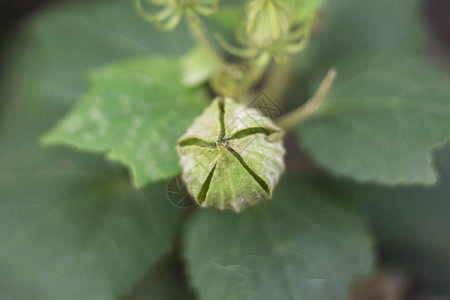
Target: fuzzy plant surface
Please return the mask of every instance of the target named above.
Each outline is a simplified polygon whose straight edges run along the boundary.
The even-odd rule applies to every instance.
[[[229,208],[238,212],[249,205],[255,204],[263,197],[270,198],[273,190],[284,168],[283,158],[285,151],[282,144],[283,131],[268,118],[264,116],[256,110],[236,103],[228,98],[218,98],[211,104],[180,139],[178,145],[178,150],[183,171],[183,179],[190,193],[201,207],[215,206],[220,209]]]
[[[0,101],[0,299],[264,299],[353,300],[353,284],[372,273],[379,256],[419,273],[424,283],[439,292],[449,293],[450,267],[448,263],[449,227],[448,183],[450,176],[449,150],[444,146],[450,139],[450,77],[427,56],[427,32],[419,13],[420,1],[360,0],[108,0],[100,1],[74,1],[50,7],[29,18],[16,33],[5,56]]]

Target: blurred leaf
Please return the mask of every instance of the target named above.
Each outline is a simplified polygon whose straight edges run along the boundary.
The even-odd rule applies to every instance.
[[[370,216],[371,223],[375,233],[385,261],[394,264],[400,264],[406,269],[413,272],[420,280],[424,280],[427,287],[450,294],[450,241],[450,148],[446,147],[443,151],[440,151],[436,163],[442,175],[440,182],[437,186],[432,188],[412,187],[394,188],[364,185],[359,185],[347,182],[343,183],[352,199]]]
[[[175,260],[165,259],[152,269],[152,272],[149,273],[128,296],[121,298],[121,300],[143,300],[147,299],[164,300],[174,300],[179,299],[186,300],[195,299],[187,284],[183,271],[184,271],[180,263]]]
[[[188,86],[195,86],[204,83],[210,79],[217,69],[220,62],[209,52],[203,47],[197,46],[190,50],[190,52],[185,55],[182,60],[183,72],[183,83]]]
[[[45,144],[67,144],[81,149],[102,152],[107,152],[109,158],[123,163],[130,167],[137,187],[142,187],[149,183],[173,176],[180,172],[179,160],[176,150],[177,139],[184,134],[194,119],[208,104],[202,89],[189,89],[182,85],[182,71],[180,60],[158,56],[145,59],[138,59],[114,64],[92,74],[90,90],[72,112],[44,137]]]
[[[419,60],[387,55],[367,55],[344,60],[338,70],[338,80],[319,111],[300,126],[299,132],[302,144],[310,153],[319,165],[336,174],[347,176],[360,181],[372,181],[385,184],[412,184],[416,183],[431,184],[436,183],[437,175],[432,165],[432,149],[450,140],[450,78],[437,72]]]
[[[317,32],[312,38],[311,44],[307,52],[307,57],[302,56],[298,57],[313,67],[321,66],[326,69],[334,67],[334,63],[342,57],[358,51],[377,50],[386,51],[405,52],[413,54],[421,53],[425,45],[425,32],[424,19],[421,14],[421,0],[400,0],[396,1],[386,0],[375,1],[371,0],[326,0],[322,23],[318,24]],[[312,2],[318,1],[308,0]]]
[[[164,254],[172,249],[180,221],[181,211],[171,206],[166,199],[165,184],[151,186],[143,192],[137,192],[128,184],[126,177],[117,176],[118,168],[99,161],[90,161],[82,155],[69,152],[37,151],[33,160],[25,160],[14,169],[2,169],[0,176],[0,189],[2,197],[0,204],[0,217],[2,224],[0,231],[0,294],[2,299],[113,299],[128,292],[138,279]]]
[[[239,25],[240,19],[242,11],[242,3],[236,3],[233,5],[232,3],[227,5],[221,5],[219,10],[216,14],[211,17],[211,20],[221,28],[230,33],[235,33]]]
[[[284,89],[283,102],[284,106],[287,110],[295,108],[312,96],[325,73],[332,68],[344,58],[350,58],[370,51],[374,53],[382,52],[388,52],[397,54],[424,55],[427,44],[425,23],[421,8],[422,0],[399,0],[395,1],[387,0],[323,0],[323,4],[310,41],[306,50],[293,57],[292,70],[288,86]],[[317,0],[303,0],[313,3]],[[303,1],[301,0],[288,0],[292,1]]]
[[[311,17],[314,17],[322,6],[324,2],[324,0],[285,0],[285,2],[291,6],[293,10],[292,9],[293,12],[292,21],[296,23],[300,23]]]
[[[192,46],[190,36],[181,26],[171,33],[160,32],[137,15],[132,1],[109,0],[100,2],[88,1],[79,1],[40,13],[23,26],[16,43],[12,43],[10,54],[4,59],[8,64],[2,70],[5,74],[6,81],[2,83],[1,96],[6,103],[0,110],[0,118],[3,122],[0,132],[0,136],[5,138],[0,141],[1,155],[8,151],[17,152],[17,147],[24,143],[32,142],[67,112],[86,90],[86,75],[88,71],[110,63],[132,57],[146,55],[150,53],[181,54]]]
[[[302,178],[295,177],[289,179],[285,177],[275,192],[274,199],[266,201],[239,214],[214,210],[203,209],[195,213],[185,236],[185,255],[193,286],[197,289],[201,299],[286,299],[331,300],[346,299],[349,285],[353,280],[370,272],[373,260],[372,242],[365,228],[365,223],[359,214],[353,210],[329,201],[336,200],[336,190],[328,194],[323,193],[329,186],[318,187],[304,182]]]
[[[132,1],[110,0],[101,2],[81,1],[42,12],[25,23],[15,41],[9,43],[10,52],[2,69],[5,80],[1,83],[0,134],[0,220],[0,299],[112,299],[125,294],[135,285],[159,257],[171,249],[179,219],[180,212],[169,205],[166,198],[164,185],[154,185],[140,192],[134,190],[123,175],[123,169],[111,163],[106,163],[98,156],[57,149],[40,149],[37,139],[51,126],[78,100],[85,89],[85,75],[88,70],[125,58],[157,52],[168,54],[181,54],[192,44],[188,35],[181,28],[172,33],[161,33],[137,17]]]

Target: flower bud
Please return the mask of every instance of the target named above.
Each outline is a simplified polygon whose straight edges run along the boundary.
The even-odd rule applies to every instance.
[[[254,46],[263,47],[267,47],[284,38],[289,33],[290,27],[290,11],[288,6],[283,2],[279,0],[253,0],[247,5],[246,32]]]
[[[184,136],[180,138],[177,149],[180,157],[180,163],[183,169],[182,177],[189,191],[197,203],[202,207],[214,206],[220,209],[233,209],[238,212],[248,206],[256,203],[263,198],[270,198],[273,190],[284,168],[283,158],[285,151],[282,143],[283,131],[270,120],[255,109],[239,104],[228,98],[218,98],[197,118]]]

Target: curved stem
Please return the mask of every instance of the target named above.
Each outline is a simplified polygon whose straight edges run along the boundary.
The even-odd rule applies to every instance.
[[[222,56],[217,50],[211,41],[200,19],[196,16],[186,16],[186,20],[189,26],[190,32],[194,39],[201,45],[219,62],[223,62]]]
[[[328,72],[328,74],[322,82],[318,90],[314,96],[305,103],[305,104],[284,116],[276,120],[277,125],[288,131],[296,127],[300,123],[308,117],[315,113],[321,106],[335,79],[337,74],[335,70],[333,69]]]
[[[245,81],[244,81],[242,86],[243,88],[244,94],[250,90],[252,86],[260,80],[264,76],[265,72],[271,61],[271,56],[268,52],[263,52],[256,58],[249,71],[245,76]]]
[[[286,89],[289,83],[289,79],[292,72],[292,67],[293,65],[288,58],[287,60],[282,63],[275,63],[273,68],[269,74],[264,90],[267,94],[271,96],[272,100],[279,105],[282,104],[283,96]]]

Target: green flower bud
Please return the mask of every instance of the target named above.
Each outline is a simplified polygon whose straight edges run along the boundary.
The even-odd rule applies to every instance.
[[[246,32],[250,39],[254,44],[255,46],[262,47],[268,47],[278,41],[283,39],[289,32],[290,28],[290,11],[288,6],[283,2],[279,0],[252,0],[247,7]]]
[[[238,212],[248,206],[256,203],[263,198],[270,198],[273,190],[284,168],[283,158],[285,151],[282,143],[283,131],[270,120],[255,109],[239,104],[228,98],[218,98],[197,118],[184,136],[180,138],[177,149],[180,157],[180,163],[183,169],[182,177],[189,191],[199,205],[203,207],[214,206],[220,209],[233,209]]]

